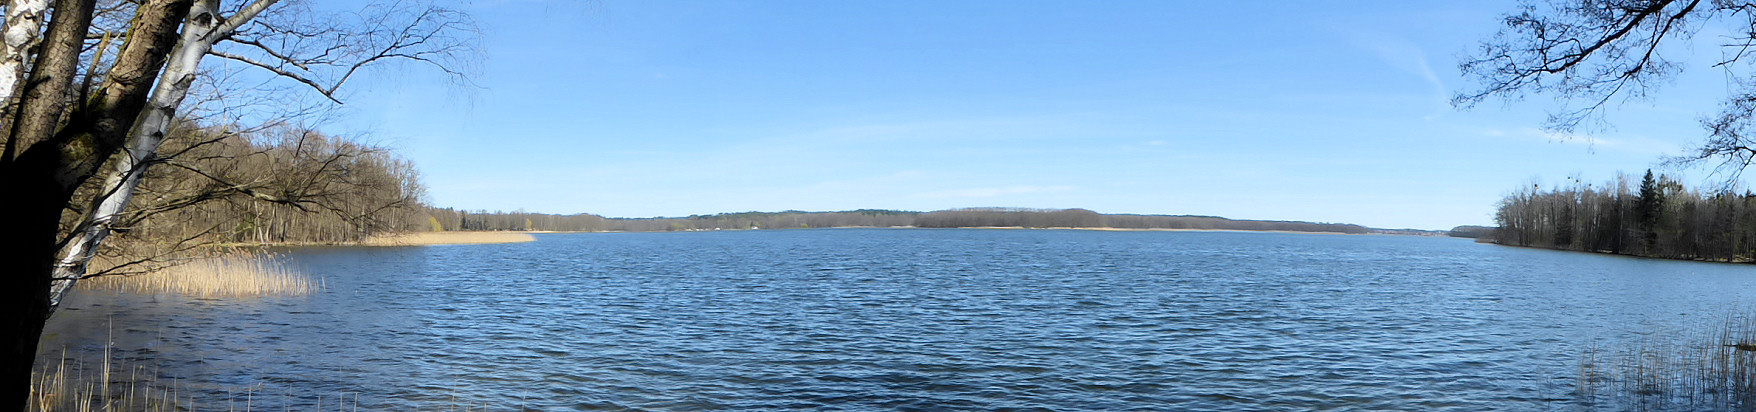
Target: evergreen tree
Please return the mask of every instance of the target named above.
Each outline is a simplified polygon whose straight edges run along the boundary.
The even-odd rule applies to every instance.
[[[1652,171],[1648,169],[1639,188],[1639,197],[1637,205],[1638,229],[1643,252],[1649,254],[1655,252],[1658,235],[1657,227],[1662,217],[1664,201],[1664,194]]]

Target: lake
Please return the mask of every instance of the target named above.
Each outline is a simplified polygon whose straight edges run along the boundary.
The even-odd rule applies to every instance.
[[[1670,261],[1493,246],[1447,238],[1269,233],[1038,230],[814,229],[721,232],[542,234],[533,243],[431,247],[299,249],[287,255],[294,265],[323,280],[327,289],[312,296],[229,301],[78,293],[51,322],[43,353],[92,356],[113,338],[116,358],[142,359],[202,402],[242,402],[247,389],[256,408],[278,410],[290,399],[358,397],[360,410],[440,409],[484,404],[496,410],[701,409],[1115,410],[1130,409],[1219,410],[1279,409],[1518,410],[1573,407],[1581,351],[1673,337],[1756,304],[1756,266]]]

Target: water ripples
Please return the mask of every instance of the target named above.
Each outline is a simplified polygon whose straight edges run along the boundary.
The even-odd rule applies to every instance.
[[[810,230],[700,233],[545,235],[529,244],[416,248],[301,250],[293,261],[326,278],[329,289],[315,296],[254,301],[189,301],[88,295],[70,303],[44,347],[89,351],[104,339],[103,322],[116,324],[122,353],[157,361],[165,373],[216,392],[241,385],[260,385],[265,393],[361,393],[361,409],[407,409],[486,404],[501,409],[1016,409],[1021,410],[1536,409],[1569,399],[1574,349],[1586,340],[1637,335],[1628,325],[1672,322],[1677,315],[1747,300],[1740,290],[1756,290],[1747,267],[1678,264],[1487,246],[1449,239],[1284,234],[961,230]],[[1617,301],[1632,295],[1644,296],[1640,306]],[[272,396],[258,407],[275,408]]]

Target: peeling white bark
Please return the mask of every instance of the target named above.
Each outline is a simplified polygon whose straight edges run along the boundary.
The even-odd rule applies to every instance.
[[[42,37],[42,28],[50,0],[14,0],[7,2],[4,24],[0,26],[0,102],[11,102],[26,75],[26,62],[29,58],[30,50]]]
[[[89,263],[96,250],[110,233],[140,182],[146,168],[165,138],[169,126],[197,75],[201,60],[219,41],[280,0],[257,0],[229,18],[218,16],[219,0],[198,0],[192,7],[177,44],[173,49],[145,109],[138,116],[129,132],[125,146],[126,155],[118,159],[106,175],[102,193],[95,208],[86,215],[84,230],[75,234],[63,249],[56,268],[51,293],[51,308],[56,307],[65,294],[87,271]]]

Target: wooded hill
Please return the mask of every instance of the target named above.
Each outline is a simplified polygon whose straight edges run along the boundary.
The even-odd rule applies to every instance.
[[[635,232],[850,227],[902,227],[947,228],[993,227],[1157,229],[1275,231],[1323,232],[1362,234],[1370,230],[1359,225],[1286,221],[1237,220],[1208,216],[1139,215],[1123,214],[1106,215],[1083,209],[972,208],[929,212],[878,210],[873,209],[833,212],[807,212],[799,211],[731,213],[682,217],[640,218],[608,218],[589,214],[565,215],[513,212],[460,211],[446,208],[428,210],[433,228],[444,230],[626,231]]]
[[[1756,193],[1713,192],[1705,193],[1689,189],[1666,176],[1656,176],[1649,170],[1637,183],[1627,175],[1621,175],[1601,186],[1578,182],[1571,186],[1545,189],[1533,184],[1509,195],[1499,205],[1495,218],[1500,227],[1492,233],[1494,241],[1501,244],[1653,257],[1721,261],[1750,261],[1756,254]]]

